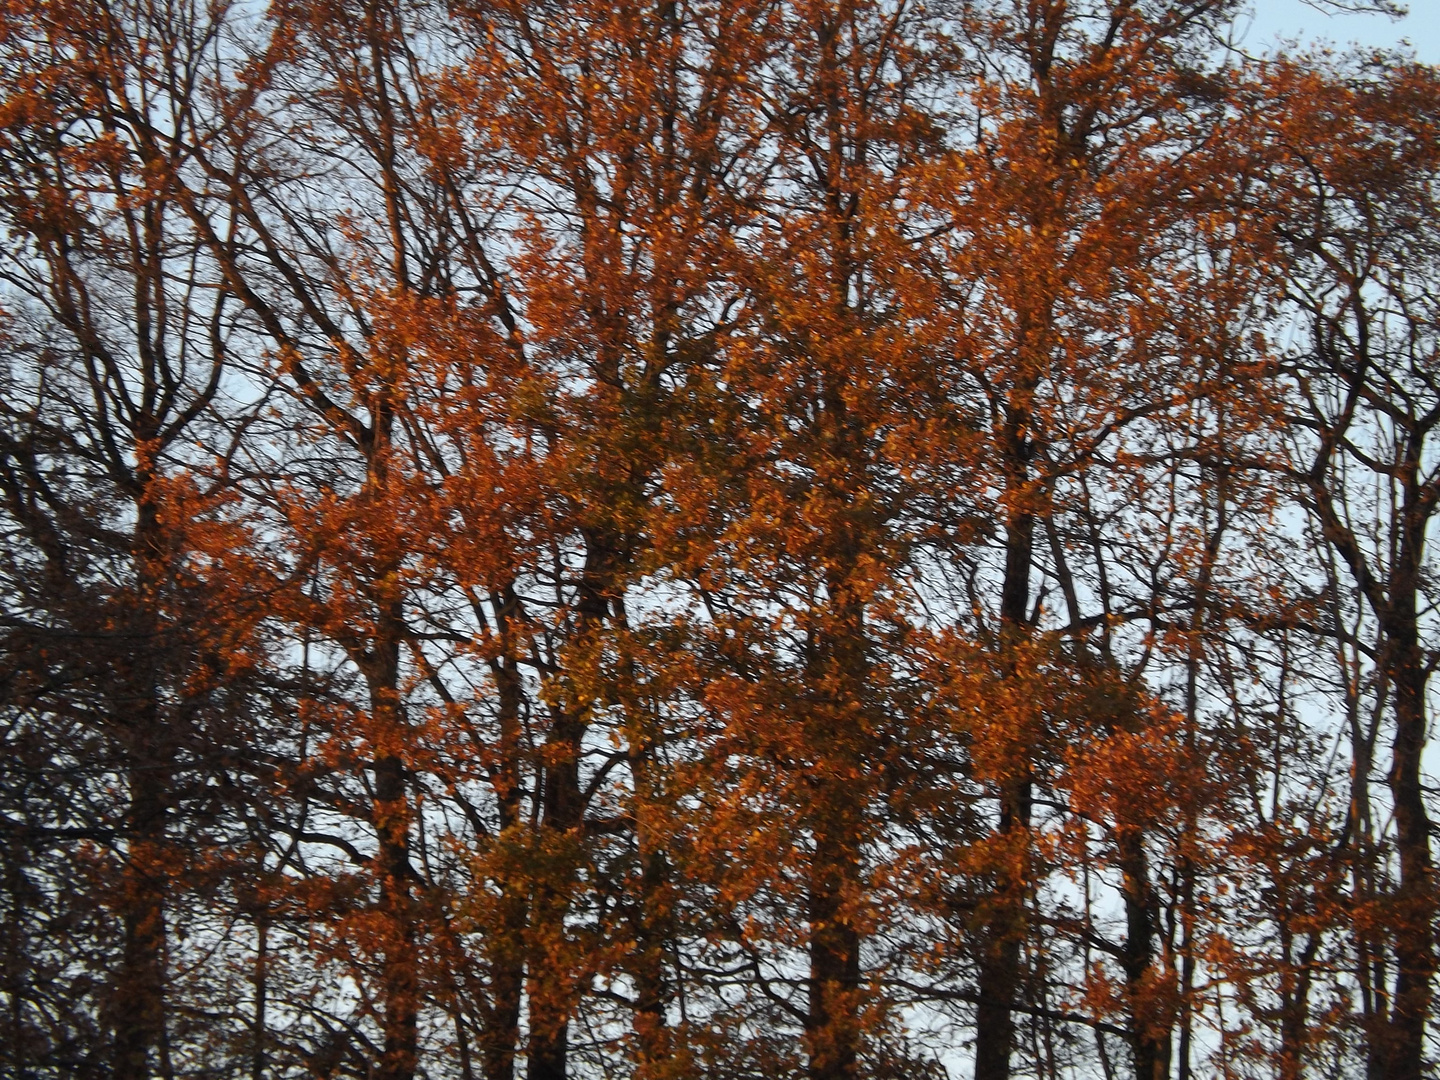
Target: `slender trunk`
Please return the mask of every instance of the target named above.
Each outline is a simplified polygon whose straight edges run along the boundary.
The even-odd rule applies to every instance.
[[[856,829],[844,807],[846,792],[833,791],[833,806],[824,808],[825,819],[817,829],[809,890],[809,995],[806,1034],[809,1045],[809,1075],[812,1080],[849,1080],[856,1076],[859,1044],[858,1012],[860,983],[859,934],[844,909],[846,893],[854,891],[858,858],[854,848]]]
[[[829,539],[826,582],[831,607],[822,616],[811,686],[833,686],[812,724],[810,742],[821,776],[811,806],[813,841],[807,896],[809,980],[805,1032],[810,1080],[849,1080],[857,1075],[861,1039],[860,932],[848,907],[859,896],[865,793],[834,778],[866,776],[872,760],[860,716],[853,711],[871,695],[865,609],[869,598],[859,569],[862,551],[870,550],[874,522],[858,516],[837,519]],[[810,10],[817,51],[814,90],[824,134],[815,144],[823,157],[823,214],[829,230],[830,300],[837,326],[863,326],[867,304],[854,295],[864,276],[865,255],[856,238],[863,233],[860,191],[868,152],[867,137],[849,103],[843,46],[846,34],[854,32],[853,10],[822,5]],[[840,505],[854,506],[867,481],[867,434],[843,391],[849,373],[824,363],[818,400],[823,408],[813,432],[843,480],[826,493]]]
[[[1395,734],[1389,784],[1393,800],[1396,843],[1400,873],[1393,920],[1397,971],[1386,1049],[1386,1080],[1421,1080],[1424,1062],[1425,1028],[1430,1008],[1432,980],[1435,972],[1434,925],[1437,911],[1430,846],[1431,824],[1428,817],[1421,780],[1422,755],[1425,739],[1425,692],[1428,672],[1410,621],[1407,635],[1394,645],[1392,676],[1395,695]]]
[[[636,1054],[636,1080],[688,1075],[691,1063],[684,1047],[677,1046],[666,1017],[673,987],[666,970],[666,950],[674,939],[672,870],[665,845],[662,796],[664,780],[656,763],[657,740],[664,736],[654,714],[637,693],[641,682],[632,656],[622,660],[620,698],[628,726],[629,764],[633,780],[632,815],[639,872],[638,893],[631,915],[634,950],[629,967],[635,983],[636,1000],[632,1023]],[[615,615],[617,625],[623,632],[628,626],[623,606],[618,606]]]
[[[528,1048],[528,1080],[565,1080],[568,1066],[568,1026],[574,1002],[573,972],[566,956],[568,898],[580,856],[584,809],[579,766],[588,702],[575,700],[556,705],[543,754],[541,840],[556,868],[539,880],[532,898],[528,980],[530,1029]],[[576,603],[580,645],[608,619],[621,552],[620,538],[598,530],[586,536],[587,554]]]
[[[408,737],[399,692],[399,658],[403,614],[397,597],[382,597],[380,618],[366,673],[370,691],[375,755],[372,764],[374,779],[373,815],[377,836],[376,871],[384,939],[381,972],[383,1054],[375,1074],[376,1080],[411,1080],[417,1067],[418,1039],[418,960],[415,905],[411,890],[414,877],[408,847],[413,815],[407,793],[406,767],[403,755]]]
[[[1195,981],[1197,970],[1196,926],[1198,922],[1197,899],[1197,865],[1191,852],[1199,840],[1198,815],[1193,807],[1186,806],[1180,852],[1176,871],[1179,881],[1179,902],[1182,932],[1178,996],[1178,1036],[1176,1050],[1176,1080],[1191,1080],[1192,1074]],[[1195,700],[1187,691],[1187,748],[1193,757],[1196,748],[1194,733]]]
[[[490,974],[489,1001],[480,1042],[485,1080],[513,1080],[524,980],[527,890],[523,882],[502,880],[499,925],[487,938],[486,947]],[[491,665],[499,704],[499,762],[493,782],[496,793],[502,844],[511,842],[513,831],[520,826],[521,775],[520,770],[520,726],[521,682],[515,660],[512,624],[519,603],[510,589],[493,597],[502,653]]]
[[[669,987],[665,974],[665,949],[670,939],[672,927],[668,861],[663,851],[651,848],[641,836],[640,919],[636,944],[637,954],[634,966],[637,996],[634,1024],[638,1055],[637,1080],[643,1080],[673,1072],[677,1050],[666,1017]]]
[[[1377,708],[1368,727],[1362,725],[1360,708],[1361,690],[1357,660],[1356,671],[1346,673],[1346,704],[1352,749],[1350,811],[1353,825],[1350,846],[1350,866],[1353,910],[1357,915],[1372,910],[1377,898],[1375,842],[1371,812],[1370,787],[1379,712]],[[1350,929],[1356,952],[1356,979],[1360,995],[1362,1025],[1366,1035],[1366,1080],[1382,1080],[1384,1065],[1379,1049],[1383,1041],[1380,1034],[1386,1021],[1381,963],[1382,948],[1376,942],[1369,917],[1358,917],[1351,922]],[[1337,612],[1336,625],[1343,625]]]
[[[257,941],[256,955],[253,968],[254,998],[251,1038],[251,1080],[263,1080],[267,1063],[266,1046],[266,1019],[268,976],[268,919],[262,915],[256,919]]]
[[[162,1050],[165,1021],[165,975],[166,825],[173,758],[171,733],[162,726],[158,701],[160,626],[157,608],[163,554],[158,513],[148,494],[154,478],[146,469],[144,450],[137,483],[142,492],[134,541],[136,592],[129,628],[129,649],[120,681],[127,727],[125,732],[129,802],[125,823],[129,846],[121,872],[122,958],[114,989],[114,1080],[150,1080],[153,1056]]]
[[[485,1080],[513,1080],[516,1051],[519,1044],[519,1022],[524,985],[524,937],[526,926],[526,898],[516,885],[507,882],[501,904],[501,925],[495,941],[488,944],[491,971],[490,984],[490,1002],[485,1018],[486,1026],[480,1038]]]
[[[471,1049],[463,1018],[461,1003],[457,1000],[454,1008],[453,1019],[458,1057],[459,1057],[461,1080],[472,1080],[474,1076]]]
[[[1178,1037],[1176,1070],[1177,1080],[1191,1080],[1192,1072],[1194,1012],[1193,1004],[1196,970],[1195,926],[1197,922],[1196,897],[1196,869],[1193,858],[1183,854],[1179,861],[1178,873],[1180,880],[1180,906],[1184,927],[1183,948],[1180,967]],[[1190,843],[1197,834],[1195,815],[1187,810],[1184,829],[1186,841]]]
[[[1433,979],[1436,971],[1435,927],[1437,904],[1430,839],[1432,830],[1422,784],[1422,761],[1426,738],[1426,694],[1429,670],[1419,631],[1419,608],[1426,534],[1435,508],[1434,497],[1418,490],[1420,439],[1408,438],[1402,472],[1404,498],[1399,525],[1399,548],[1391,573],[1388,610],[1382,616],[1386,639],[1382,659],[1392,687],[1395,730],[1388,784],[1392,799],[1396,849],[1400,872],[1391,921],[1395,934],[1396,980],[1383,1052],[1387,1080],[1421,1080],[1425,1062],[1425,1029],[1431,1005]]]
[[[418,1040],[418,982],[415,916],[410,888],[412,872],[408,855],[408,836],[411,817],[405,790],[404,763],[398,755],[387,754],[375,759],[375,813],[379,839],[377,857],[380,890],[379,907],[385,923],[385,941],[382,961],[383,1029],[383,1057],[376,1074],[377,1080],[412,1080],[417,1062]]]
[[[1008,1080],[1015,1035],[1013,1008],[1021,982],[1021,950],[1026,931],[1024,875],[1010,869],[1015,860],[1005,858],[1005,868],[998,873],[991,901],[993,913],[984,929],[978,976],[978,1001],[976,1015],[975,1080]],[[1026,780],[1005,785],[998,827],[1001,836],[1015,843],[1024,843],[1023,832],[1028,828],[1031,811],[1031,784]]]
[[[671,990],[666,976],[665,951],[673,936],[671,869],[664,848],[658,843],[645,801],[655,788],[648,745],[640,745],[632,757],[637,793],[635,813],[637,846],[640,865],[640,892],[634,968],[637,997],[634,1024],[638,1056],[637,1080],[675,1074],[678,1052],[665,1016]]]
[[[1024,732],[1017,732],[1013,752],[1023,758],[1015,763],[1015,777],[1001,784],[998,830],[1006,853],[998,869],[990,904],[992,914],[982,933],[977,990],[975,1080],[1008,1080],[1015,1035],[1013,1008],[1021,983],[1022,945],[1026,930],[1024,906],[1027,885],[1023,859],[1011,858],[1009,848],[1026,846],[1033,794],[1028,767],[1029,750]],[[1005,568],[1001,598],[1001,649],[1008,649],[1028,635],[1030,578],[1036,516],[1021,506],[1010,511],[1007,531]],[[1008,486],[1011,499],[1023,499],[1030,454],[1024,410],[1012,408],[1005,424],[1002,449],[1010,476]]]
[[[1280,1080],[1300,1080],[1304,1072],[1305,1053],[1309,1032],[1309,995],[1313,972],[1313,962],[1320,944],[1320,934],[1311,929],[1299,956],[1295,956],[1296,916],[1307,906],[1304,895],[1296,896],[1285,873],[1276,873],[1273,888],[1269,890],[1273,900],[1280,947],[1279,996],[1280,1043],[1278,1064]],[[1282,638],[1276,717],[1279,723],[1287,713],[1287,687],[1291,662],[1288,639]],[[1281,820],[1286,811],[1281,799],[1278,777],[1281,765],[1278,756],[1275,765],[1277,780],[1272,794],[1269,817],[1272,822]]]
[[[851,907],[861,892],[860,872],[867,793],[857,785],[873,760],[861,713],[869,693],[869,658],[865,629],[865,600],[856,583],[865,522],[857,520],[835,530],[831,573],[826,577],[830,604],[818,629],[809,685],[829,688],[810,721],[812,753],[819,767],[810,810],[814,846],[810,861],[807,899],[809,970],[806,1034],[810,1080],[852,1080],[857,1074],[861,1035],[860,933]],[[833,452],[838,460],[857,460],[860,442],[842,398],[833,392],[826,394],[826,415],[832,424]],[[848,504],[853,493],[836,493]],[[840,777],[858,778],[848,783]]]
[[[166,934],[164,910],[165,882],[163,831],[165,803],[161,793],[162,780],[142,758],[129,769],[131,795],[127,826],[131,839],[122,873],[123,903],[123,952],[116,990],[114,1017],[115,1056],[114,1073],[116,1080],[150,1080],[152,1055],[160,1050],[165,1019],[164,947]]]
[[[569,704],[556,709],[544,752],[541,836],[548,857],[558,864],[537,882],[532,901],[529,959],[529,1003],[528,1080],[565,1080],[568,1064],[568,1027],[573,1001],[571,965],[567,960],[565,920],[569,910],[568,894],[578,856],[574,850],[582,820],[582,796],[579,779],[579,758],[584,727]]]
[[[1166,1005],[1158,1000],[1157,974],[1153,969],[1158,916],[1156,898],[1150,884],[1142,831],[1133,826],[1121,826],[1116,839],[1127,925],[1127,937],[1121,963],[1125,973],[1131,1016],[1130,1042],[1137,1080],[1166,1080],[1169,1074],[1171,1051],[1171,1018],[1165,1014]]]
[[[1309,1022],[1309,995],[1313,977],[1313,964],[1320,945],[1320,934],[1310,933],[1296,963],[1288,964],[1289,942],[1284,943],[1288,970],[1285,975],[1281,998],[1281,1039],[1279,1069],[1280,1080],[1302,1080],[1305,1076],[1305,1050],[1308,1042]]]

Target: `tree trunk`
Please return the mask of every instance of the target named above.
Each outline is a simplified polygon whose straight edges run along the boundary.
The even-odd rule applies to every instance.
[[[669,867],[663,851],[652,849],[643,835],[639,838],[641,867],[640,924],[637,934],[635,972],[637,998],[634,1024],[638,1055],[637,1080],[642,1080],[673,1073],[676,1050],[666,1017],[669,989],[665,975],[665,948],[670,939],[671,927],[669,888]]]
[[[860,981],[859,934],[844,910],[845,893],[855,891],[854,877],[858,859],[853,849],[856,829],[844,811],[845,791],[830,791],[832,805],[821,810],[830,819],[818,825],[811,874],[808,910],[810,925],[809,960],[809,993],[806,1035],[809,1046],[809,1075],[812,1080],[851,1080],[856,1076],[859,1044],[858,1013]]]
[[[136,582],[128,629],[129,640],[120,681],[123,699],[119,704],[128,725],[123,733],[129,795],[125,826],[129,845],[121,873],[122,957],[114,992],[114,1080],[149,1080],[152,1074],[151,1056],[160,1052],[165,1040],[165,904],[168,874],[165,841],[173,756],[170,733],[163,726],[159,710],[159,640],[158,591],[161,585],[163,551],[157,510],[150,496],[154,481],[143,447],[136,482],[140,497],[133,552]]]
[[[163,781],[142,756],[129,770],[131,794],[127,825],[131,840],[122,873],[122,903],[123,949],[121,967],[115,988],[114,1039],[116,1080],[151,1080],[151,1056],[162,1046],[165,1021],[164,949],[166,934],[164,910],[166,874],[163,839],[165,804],[161,791]]]
[[[1172,1046],[1170,1017],[1159,1014],[1164,1005],[1155,1001],[1157,973],[1153,969],[1158,914],[1156,900],[1149,881],[1143,835],[1138,827],[1121,825],[1117,831],[1117,849],[1126,914],[1127,934],[1122,964],[1126,979],[1131,1016],[1130,1042],[1137,1080],[1165,1080],[1169,1075]]]
[[[1391,673],[1395,692],[1395,734],[1389,783],[1392,794],[1400,875],[1393,918],[1397,974],[1385,1050],[1387,1080],[1421,1080],[1424,1062],[1425,1028],[1430,1008],[1432,980],[1435,972],[1434,931],[1436,908],[1430,840],[1431,829],[1421,783],[1421,761],[1425,738],[1425,693],[1427,671],[1411,622],[1408,628],[1411,632],[1394,644],[1395,660]]]
[[[533,892],[528,973],[530,1029],[527,1080],[565,1080],[568,1064],[568,1027],[575,991],[566,951],[568,896],[579,858],[584,809],[579,767],[588,701],[570,700],[553,707],[551,728],[545,744],[542,777],[541,843],[550,866],[541,876]],[[601,529],[586,535],[587,554],[576,601],[578,643],[583,647],[592,632],[603,626],[609,615],[622,546],[619,538]]]
[[[418,1063],[418,986],[419,982],[415,903],[411,891],[414,876],[408,846],[413,814],[408,797],[404,754],[408,738],[400,695],[399,653],[404,618],[398,597],[381,595],[381,613],[366,673],[371,697],[374,788],[373,812],[377,838],[376,871],[383,930],[381,977],[383,1052],[375,1080],[412,1080]]]
[[[531,912],[531,940],[528,966],[530,1035],[528,1045],[528,1080],[565,1080],[568,1064],[568,1025],[573,1002],[570,967],[565,952],[569,886],[576,860],[572,847],[578,842],[582,818],[582,799],[578,765],[584,727],[569,704],[557,709],[544,750],[541,838],[546,861],[555,864],[544,869],[534,891]]]
[[[646,802],[656,790],[656,780],[652,774],[651,747],[642,743],[631,756],[636,788],[636,841],[640,866],[640,873],[634,968],[637,994],[634,1028],[637,1045],[637,1080],[676,1075],[676,1069],[688,1063],[676,1060],[677,1049],[665,1015],[671,993],[666,976],[665,951],[673,936],[671,869],[664,848],[657,842]]]
[[[383,1057],[376,1075],[378,1080],[411,1080],[416,1069],[418,1045],[418,981],[415,921],[410,886],[412,872],[408,857],[408,836],[411,816],[405,791],[404,764],[400,757],[389,753],[375,760],[375,813],[379,841],[377,857],[380,890],[379,909],[384,917],[385,935],[382,963],[383,1025]]]
[[[1015,1037],[1013,1006],[1020,986],[1021,948],[1026,931],[1024,907],[1025,887],[1024,874],[1009,871],[1011,860],[1007,858],[994,887],[992,902],[994,912],[983,930],[977,988],[975,1080],[1009,1080],[1010,1059]],[[1000,836],[1012,840],[1030,824],[1031,785],[1027,780],[1007,784],[1003,797],[998,828]]]
[[[1312,932],[1308,937],[1296,964],[1290,961],[1290,940],[1282,942],[1288,971],[1284,975],[1281,998],[1281,1038],[1279,1068],[1279,1080],[1303,1080],[1305,1073],[1305,1051],[1308,1040],[1309,998],[1313,974],[1313,963],[1320,944],[1320,935]]]
[[[1015,1037],[1013,1006],[1021,981],[1021,949],[1026,930],[1024,906],[1027,883],[1022,860],[1008,858],[1008,850],[993,888],[992,915],[982,932],[977,992],[975,1080],[1009,1080],[1010,1059]],[[1035,515],[1022,507],[1012,507],[1007,525],[1006,558],[1000,610],[1000,649],[1008,649],[1029,634],[1029,598]],[[1003,784],[997,830],[1005,847],[1028,844],[1024,834],[1029,829],[1033,792],[1028,773],[1028,749],[1021,734],[1014,751],[1027,759],[1016,764],[1018,777]],[[1024,499],[1031,449],[1025,433],[1028,421],[1023,409],[1010,408],[1003,433],[1002,451],[1010,476],[1006,487],[1012,500]]]
[[[481,1040],[484,1080],[513,1080],[524,984],[527,890],[524,882],[505,879],[501,881],[500,925],[493,929],[486,942],[490,974],[490,993]],[[520,769],[520,710],[522,689],[515,659],[512,620],[518,613],[518,600],[510,588],[492,596],[502,654],[490,663],[499,705],[499,761],[493,781],[497,801],[501,843],[513,843],[512,834],[520,823],[521,778]]]

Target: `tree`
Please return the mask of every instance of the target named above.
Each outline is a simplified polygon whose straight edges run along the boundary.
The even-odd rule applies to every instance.
[[[1436,910],[1430,819],[1422,784],[1430,646],[1427,539],[1434,523],[1440,483],[1429,454],[1440,412],[1434,373],[1436,317],[1428,280],[1434,269],[1434,78],[1426,68],[1382,64],[1372,73],[1314,72],[1279,66],[1272,85],[1285,119],[1275,138],[1285,157],[1274,178],[1287,203],[1273,224],[1286,252],[1287,296],[1309,336],[1308,347],[1296,350],[1283,369],[1295,397],[1287,420],[1298,441],[1290,473],[1304,505],[1365,607],[1365,658],[1372,665],[1376,700],[1391,719],[1391,761],[1386,774],[1398,875],[1392,890],[1372,891],[1365,870],[1375,735],[1356,732],[1351,832],[1356,848],[1356,900],[1379,914],[1382,941],[1368,925],[1356,926],[1362,956],[1357,973],[1372,1004],[1367,1009],[1370,1075],[1417,1077],[1425,1069],[1424,1031],[1436,962],[1432,927]],[[1385,986],[1385,963],[1370,950],[1393,949],[1393,986]]]
[[[235,304],[175,200],[155,185],[156,166],[133,121],[176,129],[195,123],[208,105],[200,81],[212,55],[194,25],[159,22],[144,50],[125,32],[136,12],[54,4],[6,12],[4,58],[7,84],[1,203],[9,238],[1,271],[6,292],[5,348],[20,362],[6,372],[0,459],[6,535],[5,677],[7,746],[16,767],[6,769],[7,988],[12,1068],[102,1070],[122,1078],[172,1073],[194,1034],[177,1010],[170,930],[188,924],[186,902],[214,888],[221,848],[238,834],[225,789],[256,727],[244,719],[257,687],[252,618],[215,626],[216,597],[194,573],[188,509],[205,506],[214,493],[189,488],[182,479],[205,444],[223,443],[244,407],[222,390],[246,336]],[[188,850],[197,876],[179,873]]]
[[[1059,798],[1067,782],[1047,764],[1057,759],[1060,718],[1021,704],[1027,692],[1065,697],[1064,686],[1036,692],[1029,670],[1050,655],[1049,635],[1072,638],[1081,670],[1126,672],[1110,707],[1089,706],[1094,721],[1118,740],[1149,711],[1137,696],[1149,647],[1122,655],[1121,621],[1159,619],[1160,593],[1116,594],[1131,527],[1101,493],[1129,488],[1139,495],[1185,461],[1183,427],[1237,389],[1234,328],[1244,295],[1207,265],[1202,236],[1225,219],[1225,77],[1202,44],[1230,12],[1224,4],[1193,3],[1141,9],[1132,5],[1036,5],[1000,11],[966,9],[961,31],[976,44],[975,136],[922,189],[946,228],[920,256],[932,281],[916,308],[936,304],[949,342],[930,426],[946,423],[954,460],[941,476],[962,475],[974,486],[959,498],[931,495],[942,525],[973,536],[959,568],[973,616],[960,624],[994,651],[1021,695],[998,691],[995,713],[965,722],[977,779],[997,806],[986,866],[975,865],[976,1076],[1007,1077],[1016,1038],[1014,1015],[1030,981],[1022,959],[1045,916],[1034,909],[1045,869],[1035,806]],[[1113,857],[1122,868],[1127,937],[1116,951],[1128,984],[1131,1049],[1141,1076],[1168,1072],[1172,1020],[1156,1016],[1162,929],[1139,821],[1113,822]],[[935,435],[916,425],[916,450],[931,469]],[[973,540],[994,538],[989,552]],[[1053,591],[1065,605],[1046,606]]]

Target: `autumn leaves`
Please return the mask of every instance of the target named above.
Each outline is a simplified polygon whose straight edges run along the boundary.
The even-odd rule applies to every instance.
[[[1419,1078],[1435,963],[1425,744],[1435,412],[1434,73],[1391,61],[1251,64],[1219,50],[1232,5],[749,3],[277,4],[271,9],[76,3],[6,8],[0,202],[13,243],[3,263],[9,368],[3,424],[5,806],[7,1068],[55,1071],[78,1054],[119,1078],[194,1072],[381,1077],[798,1076],[1302,1074],[1328,1068]]]

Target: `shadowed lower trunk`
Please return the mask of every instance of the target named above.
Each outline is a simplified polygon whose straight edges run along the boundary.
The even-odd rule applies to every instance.
[[[1021,951],[1026,931],[1024,874],[1011,873],[1007,868],[996,883],[991,901],[993,914],[984,928],[977,987],[975,1080],[1008,1080],[1010,1073],[1010,1057],[1015,1038],[1013,1011],[1020,985]],[[1025,780],[1007,786],[1000,814],[999,831],[1003,837],[1012,838],[1028,828],[1031,811],[1031,784]]]
[[[846,892],[853,892],[856,884],[853,880],[858,861],[853,848],[853,831],[843,819],[821,825],[812,862],[809,901],[810,938],[809,949],[809,993],[806,1035],[810,1053],[809,1074],[812,1080],[850,1080],[857,1075],[859,1041],[858,1014],[860,983],[860,936],[845,909]],[[836,792],[836,803],[843,801],[845,794]]]
[[[580,760],[589,700],[572,700],[552,707],[552,722],[543,751],[540,842],[552,867],[540,877],[532,893],[528,969],[530,1035],[528,1043],[528,1080],[566,1080],[568,1064],[568,1034],[575,993],[567,952],[566,918],[570,910],[569,894],[580,862],[585,802],[580,781]],[[587,554],[576,602],[579,637],[582,642],[607,622],[621,562],[622,539],[606,531],[597,529],[586,536]]]
[[[982,932],[977,991],[975,1080],[1008,1080],[1015,1035],[1013,1008],[1021,984],[1022,946],[1026,932],[1024,860],[1006,859],[1000,869],[991,900],[992,915]],[[1036,515],[1020,509],[1012,514],[1007,529],[1005,570],[1000,604],[1001,648],[1028,635],[1030,578]],[[1019,777],[1003,784],[997,832],[1009,844],[1026,844],[1033,796],[1028,759],[1030,752],[1022,734],[1015,751],[1026,760],[1017,762]],[[1027,418],[1023,410],[1012,408],[1006,421],[1003,437],[1005,459],[1013,475],[1008,486],[1018,498],[1023,490],[1031,448],[1025,433]]]
[[[1313,963],[1321,941],[1320,935],[1312,932],[1308,937],[1292,973],[1286,973],[1281,993],[1281,1042],[1279,1060],[1279,1080],[1302,1080],[1305,1076],[1305,1050],[1308,1044],[1310,1008],[1309,999],[1314,970]],[[1285,939],[1281,946],[1288,958],[1291,946],[1291,941]]]
[[[490,966],[490,1003],[485,1015],[485,1027],[481,1037],[484,1080],[513,1080],[515,1056],[519,1040],[519,1022],[524,984],[524,951],[523,940],[526,923],[526,899],[515,884],[507,884],[501,903],[501,925],[495,941],[488,943]]]
[[[161,580],[162,543],[157,512],[153,502],[141,496],[133,545],[136,582],[127,634],[131,651],[120,663],[121,710],[128,723],[124,732],[129,799],[125,825],[129,844],[122,870],[121,918],[124,950],[114,989],[114,1080],[148,1080],[156,1074],[169,1075],[164,1058],[165,1030],[165,903],[169,870],[166,864],[165,837],[173,761],[172,734],[163,727],[159,709],[159,616],[156,607]],[[154,478],[142,466],[136,486],[147,494]]]
[[[1119,826],[1116,841],[1126,916],[1127,934],[1122,959],[1130,1008],[1130,1043],[1137,1080],[1165,1080],[1169,1075],[1172,1052],[1172,1024],[1165,1002],[1157,999],[1163,989],[1157,984],[1162,974],[1154,969],[1155,945],[1158,929],[1158,904],[1149,880],[1143,835],[1137,826]]]
[[[165,803],[160,793],[164,782],[153,767],[139,764],[131,770],[130,845],[123,871],[123,955],[115,990],[114,1021],[115,1080],[150,1080],[155,1074],[151,1056],[160,1054],[165,1039],[165,973],[164,969],[166,872],[163,838]]]
[[[418,1017],[419,957],[417,947],[417,910],[412,892],[415,876],[408,854],[413,813],[408,797],[405,761],[401,755],[409,740],[400,698],[399,656],[404,614],[397,596],[382,599],[375,641],[363,667],[370,690],[373,730],[371,739],[379,751],[373,761],[374,793],[372,809],[377,838],[375,869],[378,881],[378,911],[382,918],[381,983],[383,1049],[374,1080],[412,1080],[418,1064]]]
[[[375,811],[380,838],[376,863],[380,878],[379,908],[385,920],[385,940],[382,963],[383,1025],[384,1045],[376,1080],[411,1080],[416,1070],[418,1047],[418,965],[414,905],[410,890],[411,870],[408,857],[409,810],[404,788],[404,765],[398,756],[388,755],[375,761]]]
[[[568,1063],[568,1027],[573,1004],[573,990],[565,951],[566,933],[565,920],[570,908],[568,896],[577,858],[572,846],[577,843],[582,819],[582,800],[578,765],[583,726],[568,710],[558,709],[545,748],[542,832],[541,842],[552,865],[536,884],[531,904],[528,970],[530,1034],[528,1044],[528,1080],[566,1080]]]
[[[1430,842],[1431,830],[1421,780],[1422,755],[1425,741],[1425,692],[1427,671],[1413,629],[1413,619],[1407,623],[1407,635],[1393,648],[1397,655],[1392,672],[1395,689],[1395,737],[1389,782],[1394,806],[1395,842],[1401,870],[1393,919],[1397,972],[1391,1015],[1383,1050],[1386,1080],[1420,1080],[1424,1072],[1425,1032],[1432,995],[1432,983],[1436,968],[1434,949],[1434,925],[1437,909]]]
[[[515,1059],[520,1037],[519,1024],[524,986],[525,945],[524,940],[527,919],[528,891],[523,881],[502,880],[498,926],[487,936],[485,945],[489,971],[489,992],[481,1037],[482,1065],[485,1080],[513,1080]],[[502,844],[519,828],[522,789],[520,736],[521,682],[516,662],[514,622],[519,616],[519,600],[510,586],[491,595],[501,653],[490,664],[498,699],[499,759],[492,782],[495,791]]]
[[[671,989],[666,974],[666,946],[673,941],[674,926],[671,869],[666,853],[653,834],[648,807],[636,805],[636,841],[640,864],[640,894],[638,898],[634,967],[636,1005],[633,1023],[637,1046],[637,1080],[677,1075],[677,1071],[688,1068],[689,1058],[677,1059],[684,1049],[676,1046],[666,1015]],[[655,789],[650,750],[644,745],[631,757],[638,790],[636,802]]]

